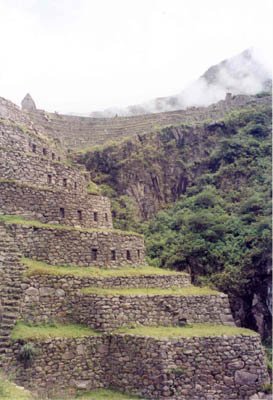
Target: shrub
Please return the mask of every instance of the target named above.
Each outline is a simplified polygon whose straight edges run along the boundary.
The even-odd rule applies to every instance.
[[[21,347],[19,355],[19,360],[23,362],[24,366],[24,368],[28,368],[31,365],[34,358],[37,353],[37,351],[32,343],[26,343]]]

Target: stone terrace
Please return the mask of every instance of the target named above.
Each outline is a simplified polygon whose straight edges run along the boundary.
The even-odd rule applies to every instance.
[[[179,122],[222,114],[236,104],[242,106],[264,100],[246,96],[239,96],[205,110],[193,110],[121,119],[97,120],[89,118],[69,117],[37,112],[28,114],[4,99],[0,99],[0,115],[5,119],[0,121],[0,271],[1,275],[0,320],[0,362],[5,371],[15,377],[16,382],[42,393],[55,394],[70,390],[114,387],[128,393],[141,395],[148,399],[199,400],[245,400],[267,382],[266,368],[260,338],[255,333],[234,328],[227,296],[216,292],[192,287],[189,275],[149,268],[151,272],[145,275],[145,251],[143,237],[137,234],[112,229],[109,201],[103,197],[88,195],[89,176],[86,171],[70,164],[65,151],[58,148],[57,142],[46,138],[45,133],[63,141],[67,146],[76,147],[102,142],[109,138],[142,133],[158,122],[164,124]],[[167,334],[157,338],[152,331],[159,324],[168,325],[170,329],[182,329],[174,341]],[[149,324],[150,338],[137,331],[106,333],[124,325],[143,327]],[[179,326],[199,321],[216,325],[192,326]],[[33,333],[26,337],[26,332],[47,331],[42,338]],[[30,325],[41,321],[51,322],[48,326]],[[87,325],[98,328],[103,334],[93,331]],[[192,332],[191,337],[184,337],[183,331]],[[18,319],[24,319],[25,323],[18,323]],[[29,258],[20,261],[22,255]],[[55,329],[55,336],[50,334]]]
[[[184,123],[198,123],[210,119],[215,120],[224,117],[225,113],[239,108],[250,107],[254,104],[271,104],[271,96],[259,98],[252,96],[238,95],[219,102],[208,107],[194,107],[183,110],[169,112],[149,114],[129,117],[101,118],[80,117],[50,113],[40,110],[34,112],[26,113],[28,118],[32,119],[36,123],[50,136],[61,141],[66,148],[73,149],[85,149],[96,145],[100,145],[112,140],[118,140],[135,135],[148,133],[161,127]]]

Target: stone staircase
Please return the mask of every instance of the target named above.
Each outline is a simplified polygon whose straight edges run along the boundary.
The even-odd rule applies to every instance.
[[[0,222],[0,367],[3,367],[4,360],[10,351],[10,334],[19,316],[19,309],[22,296],[21,280],[24,267],[19,263],[20,255],[17,247],[12,238],[8,233],[6,227]]]

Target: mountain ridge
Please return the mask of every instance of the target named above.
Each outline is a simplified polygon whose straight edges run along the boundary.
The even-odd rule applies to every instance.
[[[104,110],[91,112],[88,116],[100,118],[100,117],[109,118],[116,116],[126,116],[141,115],[149,113],[155,113],[185,109],[194,106],[207,106],[213,103],[224,99],[227,92],[231,92],[235,95],[240,94],[245,94],[250,95],[265,91],[270,91],[272,87],[272,81],[270,73],[264,65],[259,60],[254,49],[250,48],[245,50],[241,53],[210,67],[195,81],[190,84],[180,92],[171,96],[165,96],[156,98],[140,104],[130,105],[126,107],[111,107]]]

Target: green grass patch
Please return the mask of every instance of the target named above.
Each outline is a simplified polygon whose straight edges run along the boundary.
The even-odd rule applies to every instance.
[[[0,400],[32,400],[33,398],[29,391],[26,390],[12,383],[0,374]]]
[[[90,287],[84,288],[80,291],[84,294],[92,294],[108,296],[118,295],[131,296],[141,295],[142,296],[151,295],[149,296],[156,295],[163,295],[186,296],[191,296],[214,295],[219,295],[219,292],[207,287],[202,287],[191,286],[183,288],[176,287],[164,289],[156,288],[145,288],[147,287],[139,288],[104,288]]]
[[[243,335],[246,336],[257,336],[258,334],[251,330],[245,328],[241,328],[230,326],[225,325],[205,324],[193,324],[182,327],[172,327],[158,326],[154,327],[144,326],[140,326],[132,328],[120,328],[115,331],[115,333],[124,334],[130,334],[138,336],[144,336],[164,339],[185,337],[186,338],[196,337],[227,336]]]
[[[93,182],[89,182],[87,188],[87,192],[91,194],[100,195],[101,193],[101,191],[98,185]]]
[[[57,224],[47,224],[34,220],[29,220],[21,216],[15,215],[0,215],[0,223],[1,221],[7,224],[16,224],[28,227],[34,227],[54,230],[56,229],[66,231],[72,231],[91,232],[89,233],[96,232],[106,232],[123,235],[123,236],[128,235],[132,235],[142,237],[144,236],[136,232],[117,230],[119,229],[103,229],[83,228],[79,228],[65,225]]]
[[[85,393],[79,394],[76,398],[76,399],[85,400],[129,400],[140,399],[140,397],[138,397],[131,395],[124,394],[120,392],[114,391],[116,390],[102,389],[96,389],[98,390],[89,391]]]
[[[58,323],[44,324],[30,324],[20,321],[15,326],[13,330],[11,335],[12,339],[16,340],[21,339],[36,339],[59,338],[75,338],[87,336],[99,336],[99,333],[87,327],[77,324],[62,324]]]
[[[138,266],[134,267],[132,266],[124,267],[113,269],[98,267],[80,267],[72,265],[55,266],[47,264],[47,263],[27,258],[22,258],[21,263],[27,267],[25,274],[26,276],[45,275],[64,276],[70,275],[68,276],[82,277],[99,278],[116,277],[146,276],[153,275],[161,276],[185,275],[185,273],[181,272],[149,266]]]

